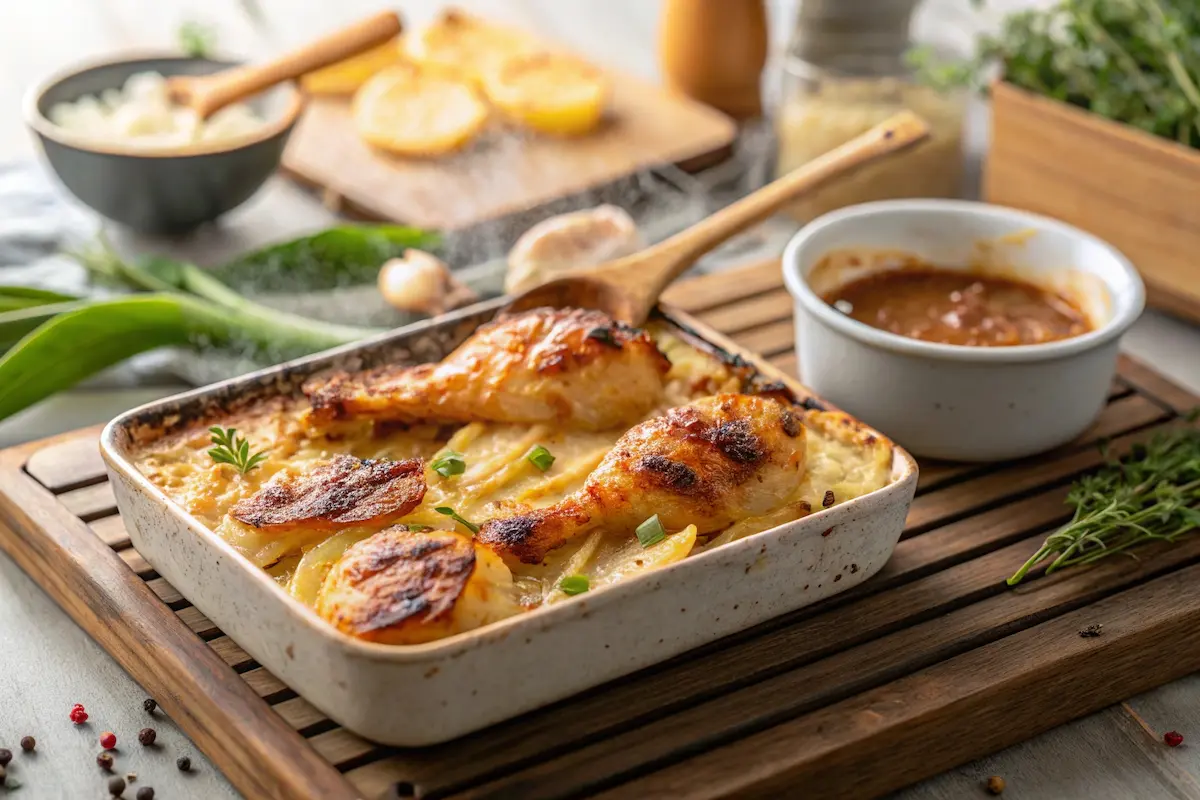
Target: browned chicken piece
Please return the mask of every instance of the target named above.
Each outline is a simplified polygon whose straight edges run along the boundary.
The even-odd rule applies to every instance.
[[[332,531],[347,527],[367,525],[382,526],[389,524],[409,513],[421,503],[426,489],[423,462],[417,458],[400,461],[363,460],[347,455],[339,455],[331,462],[301,476],[278,475],[258,492],[234,505],[230,512],[235,519],[259,529],[282,532],[303,528],[315,531]]]
[[[742,518],[764,514],[789,501],[798,489],[805,468],[806,434],[799,415],[790,405],[770,397],[722,393],[675,409],[630,429],[588,478],[583,488],[556,505],[512,517],[491,520],[484,525],[476,538],[497,552],[530,563],[541,563],[547,552],[584,533],[597,529],[634,532],[638,525],[656,513],[665,529],[678,530],[694,523],[701,534],[719,530]]]
[[[497,621],[520,612],[510,572],[498,556],[461,535],[447,531],[410,531],[403,525],[380,532],[352,546],[332,568],[323,582],[316,604],[317,613],[349,636],[386,644],[414,644],[435,640]]]
[[[636,423],[659,404],[669,363],[646,332],[623,325],[594,310],[541,308],[498,319],[485,325],[440,363],[408,367],[386,367],[353,375],[343,373],[310,382],[303,388],[311,403],[313,421],[358,418],[404,423],[465,423],[473,421],[512,423],[557,423],[590,430],[602,430]]]

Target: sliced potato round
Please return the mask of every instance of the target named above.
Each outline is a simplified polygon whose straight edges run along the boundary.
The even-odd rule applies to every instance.
[[[513,57],[536,50],[536,44],[531,38],[517,31],[492,24],[455,10],[449,10],[440,16],[415,39],[408,44],[406,53],[420,63],[458,72],[471,80],[478,81]]]
[[[442,155],[459,149],[477,135],[487,122],[488,107],[470,85],[444,72],[405,65],[390,67],[372,76],[354,95],[353,118],[358,133],[369,144],[396,155],[423,157]]]
[[[603,118],[610,96],[610,82],[602,71],[578,58],[554,53],[542,52],[510,58],[499,69],[484,75],[483,84],[488,99],[509,118],[532,129],[548,134],[569,136],[585,134],[595,129]]]
[[[399,37],[398,38],[350,58],[303,76],[300,81],[302,89],[309,94],[333,96],[350,96],[356,91],[375,73],[401,62],[402,54]]]

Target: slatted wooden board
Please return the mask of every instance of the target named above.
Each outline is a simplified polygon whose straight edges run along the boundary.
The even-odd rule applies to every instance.
[[[1046,578],[1038,575],[1013,591],[1003,583],[1068,514],[1063,502],[1070,480],[1101,462],[1095,443],[1104,437],[1118,453],[1179,420],[1197,399],[1134,361],[1123,360],[1106,408],[1092,430],[1071,446],[1025,462],[987,466],[925,464],[905,535],[883,572],[856,590],[537,712],[443,746],[410,751],[377,747],[332,723],[260,666],[176,592],[130,547],[97,453],[94,428],[0,453],[0,545],[133,675],[248,797],[349,798],[355,797],[536,798],[769,797],[868,798],[896,789],[1181,676],[1200,664],[1200,537]],[[672,289],[669,300],[793,371],[791,308],[775,263],[695,279]],[[1078,630],[1102,622],[1100,638],[1081,638]]]

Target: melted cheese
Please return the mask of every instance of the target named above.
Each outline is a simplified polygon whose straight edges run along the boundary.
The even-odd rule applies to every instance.
[[[466,529],[434,509],[448,507],[476,525],[520,508],[550,506],[577,490],[625,431],[590,432],[539,425],[472,423],[450,432],[429,425],[379,435],[367,425],[341,426],[335,434],[316,435],[300,422],[306,404],[299,400],[275,400],[251,409],[165,438],[146,447],[137,460],[138,468],[170,497],[259,566],[269,571],[294,597],[311,606],[329,570],[351,546],[374,533],[374,528],[352,528],[337,532],[265,532],[229,517],[228,510],[280,473],[303,474],[344,452],[361,458],[425,458],[427,489],[422,504],[400,522],[462,532]],[[841,503],[887,485],[891,468],[891,446],[841,413],[806,412],[808,460],[806,474],[791,497],[781,498],[781,507],[768,515],[740,521],[699,546],[715,547],[798,518],[831,502]],[[594,589],[687,557],[698,548],[696,529],[691,526],[648,548],[641,547],[632,531],[600,531],[553,551],[542,565],[514,565],[514,577],[522,605],[528,608],[566,598],[557,586],[563,576],[586,575]],[[663,405],[652,414],[722,391],[738,391],[741,381],[725,365],[664,330],[654,330],[654,336],[672,364]],[[207,424],[237,428],[255,450],[268,449],[270,457],[247,475],[212,461]],[[462,474],[443,478],[429,464],[446,450],[461,453],[467,467]],[[544,473],[526,457],[539,444],[556,458]]]

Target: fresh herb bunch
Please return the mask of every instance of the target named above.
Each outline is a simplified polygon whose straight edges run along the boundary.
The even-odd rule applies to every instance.
[[[974,58],[964,63],[939,62],[928,49],[919,48],[910,53],[910,61],[923,81],[939,86],[983,86],[992,69],[999,66],[1006,81],[1033,92],[1092,111],[1099,115],[1193,147],[1200,147],[1200,4],[1192,0],[1064,0],[1049,8],[1023,11],[1006,16],[999,34],[979,37]]]
[[[1076,509],[1072,520],[1047,538],[1042,547],[1008,581],[1009,586],[1017,584],[1036,566],[1051,559],[1047,573],[1066,567],[1090,563],[1151,541],[1172,541],[1200,527],[1200,429],[1189,426],[1156,436],[1144,445],[1136,445],[1126,459],[1109,461],[1105,467],[1076,481],[1068,495],[1067,503]],[[1188,422],[1197,418],[1194,411]]]
[[[267,457],[267,451],[251,452],[249,444],[246,438],[237,434],[236,428],[225,429],[219,426],[213,426],[209,430],[213,447],[207,451],[214,462],[228,464],[237,469],[240,474],[245,475],[265,461]]]

